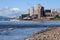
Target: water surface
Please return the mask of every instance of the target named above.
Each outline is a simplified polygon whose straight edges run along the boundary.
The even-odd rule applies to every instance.
[[[34,34],[35,33],[40,31],[46,29],[45,27],[43,28],[15,28],[12,30],[8,29],[10,28],[6,29],[0,29],[0,40],[24,40],[24,38],[29,37],[29,36]],[[7,30],[7,32],[3,32],[2,30]]]

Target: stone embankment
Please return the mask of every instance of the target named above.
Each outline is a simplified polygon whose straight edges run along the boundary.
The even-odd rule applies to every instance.
[[[24,39],[25,40],[60,40],[60,27],[58,27],[49,29],[39,32],[38,32],[33,35],[29,37]]]

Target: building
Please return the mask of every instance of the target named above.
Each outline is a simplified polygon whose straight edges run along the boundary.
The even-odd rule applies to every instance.
[[[44,11],[44,7],[39,4],[38,4],[34,6],[34,11],[32,16],[38,19],[39,19],[45,15]]]
[[[30,10],[30,15],[31,17],[34,13],[34,7],[31,7]]]
[[[45,13],[46,17],[52,17],[54,15],[51,13],[51,9],[47,9],[46,11],[45,9]]]
[[[24,19],[30,16],[30,9],[26,9],[28,10],[25,10],[24,14],[23,14],[19,17],[22,19]]]
[[[45,18],[51,19],[56,17],[60,17],[60,10],[56,9],[46,9],[45,12],[46,17]]]
[[[24,14],[30,14],[30,9],[26,9],[28,10],[25,10]]]
[[[53,14],[54,18],[57,14],[60,18],[60,9],[53,9],[51,10],[54,15]]]
[[[22,14],[21,17],[22,19],[26,17],[29,17],[31,15],[27,14]]]
[[[44,9],[44,7],[39,4],[37,4],[32,7],[28,9],[23,13],[25,14],[22,14],[21,18],[25,18],[26,20],[26,18],[39,19],[48,19],[56,17],[57,14],[60,18],[60,9]]]
[[[45,13],[46,17],[51,17],[52,18],[56,17],[57,14],[59,17],[59,14],[57,10],[55,9],[48,9],[44,11],[46,12]]]
[[[41,9],[41,5],[39,4],[38,4],[34,6],[34,14],[37,15],[39,14]]]
[[[24,15],[26,14],[27,16],[31,16],[33,20],[34,19],[40,19],[40,18],[45,16],[44,9],[44,7],[39,4],[36,5],[28,9],[24,12]],[[22,16],[23,18],[23,15]],[[25,17],[26,16],[24,16],[24,17]]]

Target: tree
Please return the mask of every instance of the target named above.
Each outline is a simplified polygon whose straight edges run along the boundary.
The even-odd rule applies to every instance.
[[[56,15],[55,18],[60,18],[59,15]]]

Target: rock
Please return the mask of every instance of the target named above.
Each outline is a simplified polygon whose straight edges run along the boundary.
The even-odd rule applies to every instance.
[[[7,30],[3,30],[2,32],[7,32]]]
[[[15,29],[11,27],[12,28],[8,28],[11,30]]]
[[[60,40],[60,27],[55,27],[57,28],[51,28],[44,31],[38,32],[31,36],[27,38],[24,39],[27,40]]]

